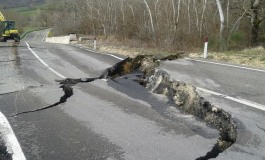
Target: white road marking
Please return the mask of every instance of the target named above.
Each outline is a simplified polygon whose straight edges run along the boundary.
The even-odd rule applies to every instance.
[[[198,87],[196,87],[197,89],[214,95],[227,99],[237,102],[241,104],[242,104],[258,109],[265,111],[265,106],[254,102],[250,101],[244,99],[231,97],[223,94],[212,91]],[[224,64],[211,62],[202,61],[200,62],[211,63],[221,65],[232,67],[245,69],[258,71],[263,72],[265,72],[264,70],[253,69],[245,67],[236,66],[232,65],[228,65]],[[120,60],[124,60],[124,59],[111,54],[106,54],[110,56],[111,56]],[[186,58],[186,59],[191,60],[193,59]],[[193,60],[196,61],[198,60]],[[199,59],[198,61],[200,61]]]
[[[206,61],[194,59],[188,58],[184,58],[187,60],[191,61],[195,61],[204,63],[213,64],[224,66],[236,68],[244,69],[248,70],[261,72],[265,73],[265,70],[251,68],[240,66],[233,65],[221,63],[213,62]]]
[[[254,102],[250,101],[240,98],[231,97],[223,94],[212,91],[198,87],[196,87],[197,89],[211,94],[214,95],[227,99],[231,100],[235,102],[237,102],[241,104],[242,104],[258,109],[265,111],[265,106]],[[254,69],[243,67],[235,66],[231,65],[227,65],[223,64],[226,66],[241,68],[246,69],[252,70],[265,72],[265,71],[261,70]],[[118,59],[123,60],[123,59],[114,55],[108,54],[110,56],[114,57]],[[220,65],[222,65],[221,63]]]
[[[114,55],[110,54],[105,54],[108,55],[120,60],[124,60],[124,59]]]
[[[227,99],[231,100],[235,102],[237,102],[241,104],[242,104],[258,109],[265,111],[265,106],[251,101],[240,98],[230,97],[230,96],[219,93],[205,89],[204,88],[196,87],[198,91],[199,90],[214,95]]]
[[[66,77],[55,70],[51,67],[38,56],[32,49],[29,44],[30,43],[26,43],[28,48],[35,57],[46,67],[55,74],[63,79],[66,79]]]
[[[12,154],[12,159],[15,160],[26,160],[25,156],[17,139],[6,117],[0,112],[0,125],[1,137],[2,137],[5,144],[7,148],[8,153]]]
[[[104,54],[115,58],[120,60],[124,60],[124,58],[119,57],[112,54],[105,53],[101,52],[98,52],[94,50],[81,46],[75,45],[70,45],[81,49],[82,49],[95,53]]]
[[[28,35],[28,33],[25,33],[23,35],[21,35],[21,37],[25,34],[26,34],[26,36],[22,39],[20,40],[24,40]]]
[[[197,89],[214,95],[234,101],[242,104],[247,105],[251,107],[265,111],[265,106],[262,105],[254,102],[249,101],[244,99],[231,97],[223,94],[212,91],[198,87],[197,88]],[[40,58],[30,47],[28,43],[26,43],[28,46],[28,48],[42,64],[57,75],[64,79],[66,79],[67,78],[56,71],[48,65],[42,60]],[[264,70],[255,69],[244,67],[237,66],[225,64],[212,62],[203,61],[199,60],[194,60],[189,58],[185,58],[188,60],[197,61],[205,63],[208,63],[220,65],[232,67],[245,69],[252,70],[256,71],[265,72]],[[114,55],[110,54],[105,54],[120,60],[124,60],[124,59]],[[88,50],[90,51],[94,52],[96,51]],[[80,47],[78,48],[82,48],[82,49],[84,48]],[[85,49],[87,50],[89,49]],[[103,81],[105,81],[104,79]]]

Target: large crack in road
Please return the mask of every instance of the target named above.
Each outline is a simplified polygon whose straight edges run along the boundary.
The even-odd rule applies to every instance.
[[[219,131],[219,137],[216,144],[214,146],[211,151],[200,157],[195,160],[206,160],[217,157],[221,153],[232,145],[236,141],[237,135],[237,127],[235,121],[229,113],[213,105],[198,94],[195,87],[189,84],[182,82],[176,81],[171,78],[169,74],[164,71],[155,69],[159,66],[161,60],[171,60],[179,58],[181,54],[170,56],[160,59],[155,58],[154,56],[144,55],[140,55],[134,58],[127,58],[117,63],[113,66],[105,70],[99,77],[93,78],[86,78],[72,79],[68,78],[63,80],[55,80],[60,83],[60,88],[63,88],[64,94],[59,101],[51,105],[41,108],[34,110],[17,113],[10,117],[14,117],[23,114],[45,110],[59,105],[66,102],[74,93],[73,86],[79,83],[88,83],[100,79],[110,79],[115,81],[115,78],[130,74],[135,74],[137,78],[134,80],[138,83],[146,88],[153,93],[160,94],[166,96],[175,103],[177,108],[187,113],[197,117],[201,119],[207,123],[215,126]]]

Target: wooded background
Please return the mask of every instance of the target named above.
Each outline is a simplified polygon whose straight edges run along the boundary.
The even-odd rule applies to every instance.
[[[100,36],[107,38],[114,38],[121,41],[135,41],[149,44],[151,46],[169,48],[173,50],[185,50],[193,48],[201,47],[206,37],[209,37],[209,44],[212,49],[221,50],[238,49],[265,44],[265,0],[170,0],[55,0],[46,0],[45,9],[42,9],[27,21],[20,18],[17,20],[19,24],[28,23],[33,26],[46,26],[53,27],[53,35],[59,35],[73,33]]]

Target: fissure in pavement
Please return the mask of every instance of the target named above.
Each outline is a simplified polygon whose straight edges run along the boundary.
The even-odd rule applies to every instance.
[[[212,124],[219,130],[219,137],[216,144],[214,146],[211,151],[200,157],[196,160],[207,160],[211,158],[215,158],[226,149],[232,145],[236,140],[237,134],[237,130],[236,124],[234,120],[229,113],[213,105],[198,94],[195,87],[189,84],[182,82],[176,81],[171,78],[169,74],[164,71],[155,69],[159,65],[161,60],[171,60],[179,58],[179,53],[178,55],[170,56],[160,59],[158,59],[153,56],[141,55],[134,58],[127,58],[124,60],[119,62],[112,67],[105,70],[99,77],[93,78],[68,79],[62,80],[57,80],[60,84],[64,92],[64,94],[59,101],[49,106],[34,110],[18,113],[12,116],[16,116],[22,114],[39,111],[54,107],[58,105],[66,102],[68,98],[74,94],[73,90],[73,86],[79,83],[88,83],[94,81],[98,79],[109,79],[116,80],[114,78],[129,74],[138,73],[138,77],[135,81],[144,86],[153,93],[165,95],[170,99],[175,102],[177,108],[187,113],[197,117],[203,120],[207,123]]]

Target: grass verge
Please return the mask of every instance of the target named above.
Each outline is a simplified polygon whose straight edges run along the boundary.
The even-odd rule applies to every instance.
[[[265,49],[262,47],[257,47],[255,48],[249,48],[242,50],[234,50],[222,52],[210,52],[208,58],[209,59],[216,61],[226,62],[243,65],[248,66],[265,69]],[[203,54],[193,53],[189,55],[191,56],[189,57],[200,58],[201,58]]]
[[[135,40],[127,40],[119,41],[113,37],[108,37],[107,39],[103,37],[97,37],[97,50],[101,52],[112,53],[118,54],[130,57],[135,57],[138,55],[153,55],[159,58],[164,56],[173,55],[177,53],[184,52],[181,50],[171,49],[165,46],[155,46],[149,43],[145,43]],[[215,61],[224,62],[243,65],[258,68],[265,69],[265,49],[262,47],[258,47],[254,48],[249,48],[242,50],[233,50],[222,52],[209,52],[208,59]],[[196,49],[185,51],[184,56],[188,56],[192,58],[203,58],[203,48],[200,49]],[[91,37],[90,40],[79,42],[74,42],[89,48],[93,48],[93,37]]]

